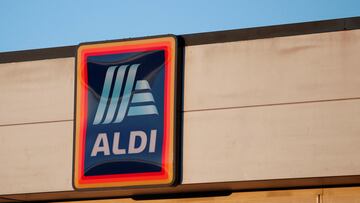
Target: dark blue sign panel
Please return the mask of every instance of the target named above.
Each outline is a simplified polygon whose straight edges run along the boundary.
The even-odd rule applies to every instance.
[[[79,188],[116,187],[172,184],[174,180],[175,89],[176,57],[176,39],[171,36],[158,38],[82,45],[78,48],[77,59],[76,108],[74,178],[74,187]]]

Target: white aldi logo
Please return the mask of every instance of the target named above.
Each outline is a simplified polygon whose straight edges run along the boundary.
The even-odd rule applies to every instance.
[[[77,52],[76,79],[75,149],[74,156],[74,187],[78,189],[89,188],[120,187],[158,185],[173,185],[177,177],[175,173],[176,158],[175,139],[177,118],[176,111],[176,80],[177,64],[176,55],[176,39],[173,35],[164,37],[80,45]]]
[[[133,94],[133,88],[135,80],[136,73],[138,68],[141,64],[135,64],[130,66],[127,77],[126,81],[123,81],[126,70],[129,65],[123,65],[119,67],[115,66],[112,66],[107,70],[104,83],[103,85],[102,92],[93,123],[95,125],[100,124],[118,123],[122,122],[127,111],[127,116],[131,116],[148,115],[154,114],[158,115],[158,111],[155,105],[155,102],[151,90],[150,86],[147,80],[138,80],[136,83],[135,90],[140,92]],[[111,99],[109,105],[108,104],[110,89],[112,89],[112,94]],[[118,106],[120,104],[116,118],[114,119],[115,112]],[[136,104],[141,103],[152,103],[154,104],[142,105],[136,105]],[[130,107],[128,112],[127,110],[129,106],[129,102],[135,106]],[[114,85],[115,86],[111,87],[114,78],[115,78]],[[108,109],[106,116],[105,115],[105,109]],[[116,77],[114,77],[115,70],[117,72]],[[122,97],[120,94],[123,88],[123,92]],[[122,100],[120,102],[120,95]],[[124,88],[121,87],[125,84]]]

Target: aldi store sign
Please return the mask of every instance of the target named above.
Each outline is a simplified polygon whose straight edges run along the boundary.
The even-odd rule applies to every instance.
[[[74,187],[79,189],[86,188],[121,187],[156,185],[170,185],[174,183],[175,177],[174,173],[175,167],[175,112],[176,100],[175,96],[176,80],[176,50],[177,45],[175,36],[167,36],[163,37],[80,45],[77,52],[76,73],[76,107],[75,130],[74,182]]]

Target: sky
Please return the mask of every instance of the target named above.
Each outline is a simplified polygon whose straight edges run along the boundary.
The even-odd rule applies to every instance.
[[[302,22],[360,16],[360,0],[354,0],[180,0],[68,0],[0,0],[0,52],[23,50],[73,45],[85,42],[148,36],[163,34],[173,34],[177,35],[194,33],[254,27]]]

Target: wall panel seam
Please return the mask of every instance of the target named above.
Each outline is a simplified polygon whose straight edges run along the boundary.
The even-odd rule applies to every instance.
[[[343,98],[335,99],[317,100],[307,101],[291,102],[277,103],[265,104],[247,105],[241,106],[223,107],[215,108],[201,109],[187,110],[182,111],[184,112],[193,112],[208,111],[225,110],[234,109],[249,108],[264,107],[273,106],[292,105],[302,104],[321,103],[330,102],[343,101],[356,100],[360,100],[360,97],[353,97],[351,98]]]
[[[67,122],[73,121],[73,119],[65,119],[63,120],[47,121],[32,122],[22,123],[6,124],[1,124],[0,127],[18,126],[21,125],[29,125],[44,124],[52,123]]]

